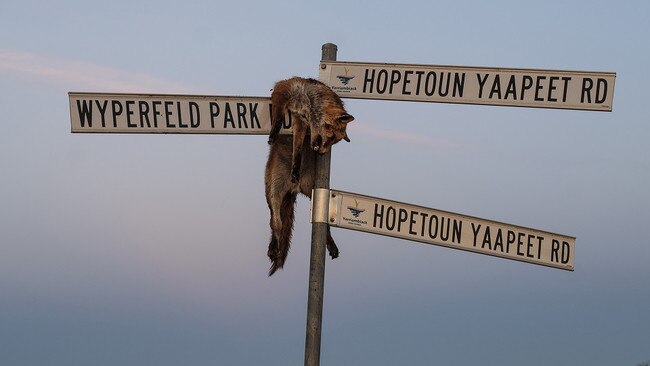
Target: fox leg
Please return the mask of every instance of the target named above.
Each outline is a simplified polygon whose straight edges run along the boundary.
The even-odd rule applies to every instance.
[[[327,231],[327,249],[332,259],[338,258],[339,254],[339,250],[334,241],[331,235],[329,226],[328,224]]]
[[[282,109],[279,105],[277,108],[273,108],[272,116],[271,121],[271,128],[268,140],[268,144],[273,144],[277,137],[284,123],[284,115]]]
[[[305,124],[301,122],[296,120],[293,126],[293,149],[291,169],[291,181],[294,183],[298,182],[300,178],[300,171],[302,158],[302,154],[303,146],[306,134],[306,129]]]

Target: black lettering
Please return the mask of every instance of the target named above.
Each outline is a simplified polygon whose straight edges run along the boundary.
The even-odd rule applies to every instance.
[[[473,246],[476,247],[477,243],[478,232],[479,232],[481,226],[479,223],[477,227],[472,221],[471,225],[474,236]]]
[[[435,72],[431,71],[429,73],[428,71],[425,81],[425,95],[430,96],[434,95],[435,89],[435,85],[437,80],[437,76]],[[430,78],[434,79],[431,82]],[[431,87],[429,90],[429,85],[431,85]]]
[[[382,69],[378,72],[377,81],[377,93],[382,94],[384,94],[386,90],[388,82],[388,73],[386,69]],[[383,76],[383,80],[382,82],[382,78]],[[382,84],[383,81],[383,86]]]
[[[413,231],[413,226],[416,222],[415,218],[413,217],[418,215],[418,212],[412,210],[410,211],[409,230],[409,234],[413,235],[417,235],[417,232]]]
[[[172,110],[171,112],[170,108],[173,104],[173,102],[171,101],[165,101],[164,104],[165,116],[166,126],[169,128],[175,128],[176,126],[170,123],[170,117],[172,114]]]
[[[601,104],[606,100],[607,94],[607,82],[605,79],[599,78],[597,79],[596,90],[595,103],[600,104]],[[602,90],[601,88],[602,85]]]
[[[504,248],[503,247],[503,240],[502,235],[502,231],[500,228],[497,230],[497,234],[495,239],[494,248],[495,252],[497,249],[497,247],[500,247],[500,251],[503,253]]]
[[[420,91],[421,79],[424,74],[424,71],[416,71],[417,78],[416,89],[416,95],[419,95],[420,93]]]
[[[484,234],[484,236],[481,248],[485,248],[486,243],[491,251],[492,248],[491,245],[491,240],[490,227],[488,226],[486,226]]]
[[[538,248],[537,259],[541,259],[542,243],[544,239],[542,236],[537,236],[538,242]]]
[[[104,104],[100,104],[98,100],[97,100],[95,101],[99,111],[101,114],[101,121],[102,127],[106,127],[105,120],[105,113],[107,108],[108,102],[108,100],[104,100]]]
[[[188,126],[188,125],[183,123],[182,119],[181,104],[180,102],[176,102],[177,106],[178,118],[178,122],[179,128],[187,128]]]
[[[554,81],[559,80],[559,77],[551,76],[549,79],[549,88],[547,97],[547,101],[554,102],[558,101],[557,100],[557,98],[553,98],[552,95],[553,90],[554,90],[557,88],[553,85]]]
[[[421,232],[420,236],[424,237],[425,229],[425,225],[428,214],[427,214],[423,212],[420,214],[422,218],[422,223]]]
[[[200,124],[200,112],[198,104],[195,102],[190,101],[189,103],[190,121],[190,126],[193,128],[198,128]]]
[[[551,261],[557,262],[559,261],[559,257],[558,253],[560,244],[558,240],[554,239],[552,240],[551,257]]]
[[[256,128],[260,129],[261,127],[259,119],[256,111],[258,106],[258,103],[249,103],[249,112],[251,120],[251,128]]]
[[[112,106],[113,128],[117,128],[117,116],[122,114],[123,110],[122,104],[119,101],[113,100],[111,104]]]
[[[507,234],[506,253],[509,253],[510,251],[510,245],[513,244],[514,244],[516,236],[514,232],[510,230],[508,230]]]
[[[400,207],[399,212],[398,226],[397,231],[400,232],[401,230],[401,224],[407,221],[408,215],[406,210],[401,208]]]
[[[246,105],[242,103],[237,103],[237,108],[238,122],[239,128],[242,128],[242,120],[243,122],[243,127],[248,129],[248,125],[246,119]]]
[[[524,256],[524,254],[521,250],[523,243],[522,237],[526,235],[526,234],[522,232],[521,232],[517,234],[517,255]]]
[[[508,100],[509,95],[512,95],[513,99],[513,100],[517,100],[516,91],[516,80],[515,75],[511,75],[508,84],[504,97],[505,100]]]
[[[452,235],[452,242],[457,242],[459,245],[461,241],[462,224],[462,221],[460,221],[454,220],[454,225]]]
[[[441,240],[446,242],[449,238],[450,228],[450,220],[451,219],[447,218],[447,222],[446,233],[445,230],[445,218],[443,217],[440,223],[440,238]]]
[[[561,262],[562,264],[566,264],[569,262],[570,254],[570,247],[568,242],[564,241],[562,243],[562,257]]]
[[[217,102],[210,102],[209,104],[210,108],[211,126],[214,130],[215,126],[215,118],[219,116],[220,112],[220,108]]]
[[[363,89],[363,93],[373,93],[374,80],[375,76],[375,71],[376,70],[372,69],[372,73],[369,77],[369,73],[370,69],[366,69],[365,71],[364,84]],[[367,89],[368,85],[369,83],[369,89],[368,87]]]
[[[158,116],[162,116],[162,114],[157,110],[157,106],[162,104],[162,102],[160,101],[153,101],[152,104],[152,108],[154,124],[154,127],[158,128]]]
[[[435,215],[431,215],[429,221],[429,237],[432,239],[436,239],[438,230],[438,217]],[[435,229],[432,230],[434,222],[435,222]]]
[[[408,70],[404,72],[404,81],[402,89],[402,94],[405,95],[411,95],[411,91],[407,91],[407,85],[410,83],[409,76],[413,74],[413,71],[408,71]]]
[[[384,205],[379,206],[378,204],[375,203],[374,216],[373,223],[373,227],[377,227],[382,228],[383,226]],[[379,217],[379,226],[377,226],[377,220]],[[381,211],[379,211],[379,207],[381,208]]]
[[[497,74],[494,79],[492,87],[490,92],[489,99],[493,99],[494,94],[497,94],[499,101],[502,97],[501,93],[500,76]]]
[[[443,80],[445,79],[443,74],[441,73],[440,79],[439,82],[438,94],[443,97],[445,97],[448,95],[449,91],[450,82],[451,74],[452,73],[448,72],[447,75],[445,88],[443,93]]]
[[[483,89],[489,75],[490,74],[485,74],[485,76],[482,80],[481,75],[482,74],[476,73],[477,77],[480,89],[479,88],[479,93],[478,97],[479,99],[482,98],[483,93]]]
[[[232,128],[236,128],[233,117],[232,112],[230,106],[230,104],[226,102],[225,105],[225,114],[224,119],[223,128],[227,128],[227,125],[225,124],[230,123],[232,127]]]
[[[396,210],[391,206],[389,206],[386,211],[386,229],[391,231],[395,228],[396,220]]]
[[[562,79],[564,82],[563,96],[562,101],[566,103],[568,91],[568,84],[571,79],[571,77],[562,77]]]
[[[391,77],[391,83],[389,89],[389,94],[392,94],[394,85],[396,85],[401,79],[401,74],[399,70],[392,70]]]
[[[532,77],[528,75],[524,75],[522,78],[522,84],[520,100],[524,100],[525,93],[527,90],[532,88],[533,83],[533,79]]]
[[[460,78],[458,73],[455,73],[454,87],[453,92],[453,96],[455,97],[457,96],[462,98],[463,97],[465,78],[465,73],[462,73]]]
[[[534,258],[534,255],[530,253],[533,246],[532,238],[533,240],[535,237],[534,235],[530,234],[528,234],[528,241],[527,246],[526,257],[530,258]]]
[[[92,101],[88,101],[84,100],[83,101],[77,100],[76,102],[78,110],[78,114],[80,119],[81,127],[85,127],[84,119],[87,123],[88,127],[92,127]]]
[[[546,79],[546,76],[537,76],[536,81],[535,95],[534,100],[537,101],[543,101],[545,100],[541,97],[539,97],[539,93],[543,88],[543,84],[542,86],[541,81]]]
[[[145,101],[139,101],[140,126],[142,128],[144,128],[145,120],[148,128],[151,128],[151,125],[150,120],[148,115],[149,111],[149,106],[147,102]]]
[[[134,111],[132,111],[130,107],[134,105],[135,103],[135,101],[128,101],[127,99],[126,104],[127,123],[127,127],[132,128],[133,126],[133,128],[137,127],[137,125],[131,123],[131,115],[135,114],[134,113]]]
[[[582,88],[581,99],[581,103],[585,103],[585,99],[587,99],[587,103],[591,103],[591,90],[593,86],[593,80],[589,78],[585,78],[583,79]]]

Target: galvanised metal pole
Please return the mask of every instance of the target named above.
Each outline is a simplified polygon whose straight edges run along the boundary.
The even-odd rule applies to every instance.
[[[325,252],[327,237],[328,224],[321,222],[312,222],[312,235],[309,280],[306,333],[305,352],[305,366],[320,366],[320,352],[324,285],[325,257]],[[328,152],[321,155],[317,153],[316,165],[315,189],[323,188],[329,190],[331,153]],[[330,43],[322,45],[322,55],[321,60],[326,61],[336,61],[337,51],[337,45]],[[316,200],[316,195],[313,194],[312,200]],[[327,206],[324,211],[327,212]]]

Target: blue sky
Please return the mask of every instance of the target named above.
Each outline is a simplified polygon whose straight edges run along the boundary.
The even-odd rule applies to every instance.
[[[356,117],[348,131],[353,143],[337,145],[332,154],[331,187],[576,236],[574,273],[364,233],[332,229],[342,257],[326,264],[322,365],[550,365],[635,365],[650,360],[650,248],[647,237],[650,197],[649,114],[648,109],[650,6],[646,1],[340,2],[142,2],[0,1],[0,124],[0,363],[8,365],[260,365],[282,365],[303,363],[310,230],[307,199],[299,199],[292,249],[285,269],[267,278],[268,212],[263,193],[263,172],[268,147],[264,136],[71,135],[67,96],[68,91],[170,93],[267,96],[275,81],[295,75],[316,77],[322,43],[337,43],[339,61],[355,61],[605,71],[617,72],[612,113],[360,100],[346,100],[347,110]]]

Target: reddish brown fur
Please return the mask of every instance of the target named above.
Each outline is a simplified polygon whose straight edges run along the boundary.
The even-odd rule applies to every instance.
[[[332,145],[343,139],[349,142],[345,126],[355,118],[346,113],[340,98],[326,85],[316,80],[295,77],[276,83],[271,98],[273,107],[272,118],[272,127],[269,137],[270,150],[265,172],[265,194],[271,214],[270,224],[272,235],[267,253],[272,263],[269,273],[271,275],[284,265],[289,250],[294,219],[294,206],[297,194],[301,193],[309,197],[314,186],[314,181],[316,154],[328,152]],[[279,132],[284,122],[284,117],[291,112],[293,136],[279,136]],[[328,228],[327,248],[332,258],[338,257],[339,252]],[[304,139],[308,134],[311,139]]]
[[[304,139],[307,135],[311,136],[311,148],[321,154],[329,151],[332,145],[343,139],[349,142],[346,131],[347,123],[351,122],[354,118],[345,111],[343,103],[336,93],[323,83],[318,80],[295,77],[290,79],[281,81],[276,83],[271,96],[271,100],[273,107],[271,132],[268,139],[271,145],[278,135],[287,113],[291,113],[294,139],[293,144],[292,167],[292,181],[296,182],[299,178],[301,161],[300,156]]]
[[[291,163],[293,143],[292,135],[280,135],[271,146],[265,172],[265,192],[267,203],[271,213],[270,224],[272,234],[267,254],[272,263],[269,273],[269,277],[284,265],[289,251],[294,219],[294,207],[297,194],[301,193],[310,198],[314,183],[316,153],[305,140],[302,147],[302,155],[300,180],[296,182],[291,182]],[[332,259],[338,257],[339,253],[337,246],[332,238],[328,228],[327,248]]]

